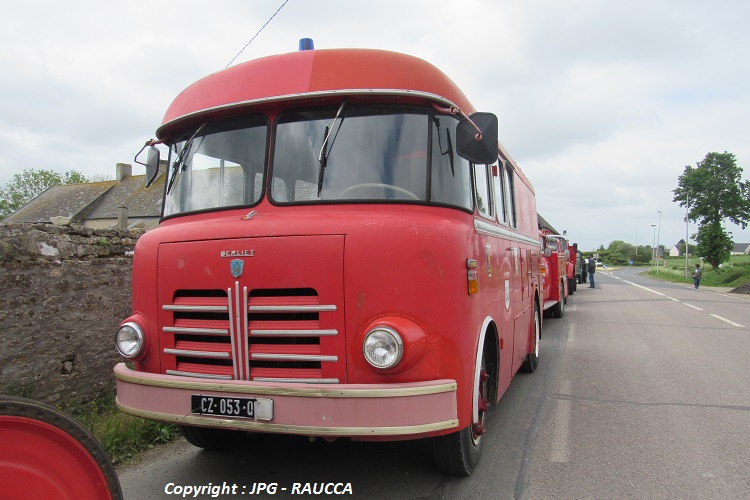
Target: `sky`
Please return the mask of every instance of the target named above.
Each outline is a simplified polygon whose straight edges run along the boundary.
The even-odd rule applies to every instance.
[[[745,0],[523,0],[381,0],[365,2],[346,0],[289,0],[252,42],[244,48],[285,0],[221,1],[168,0],[119,2],[31,0],[4,5],[0,26],[0,187],[25,169],[76,170],[89,177],[114,178],[116,162],[133,163],[133,157],[156,130],[173,98],[191,83],[230,64],[297,50],[300,37],[313,38],[316,49],[354,47],[392,50],[420,57],[437,66],[459,85],[476,108],[499,116],[499,138],[534,186],[538,212],[586,252],[619,239],[638,246],[659,243],[669,247],[697,231],[695,224],[685,225],[685,209],[673,202],[673,192],[687,164],[694,166],[710,152],[731,152],[744,170],[743,180],[750,178],[750,3]],[[727,224],[735,242],[750,242],[750,230]],[[134,165],[134,174],[144,173],[139,165]]]

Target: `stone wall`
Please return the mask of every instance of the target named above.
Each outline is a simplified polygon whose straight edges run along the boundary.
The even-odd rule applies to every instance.
[[[113,387],[112,368],[119,359],[114,346],[114,334],[120,321],[130,314],[131,275],[131,258],[134,244],[143,231],[94,230],[82,227],[45,224],[0,225],[0,394],[21,395],[54,404],[63,404],[90,400]]]

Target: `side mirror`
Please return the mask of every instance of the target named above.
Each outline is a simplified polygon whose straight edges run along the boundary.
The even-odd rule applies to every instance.
[[[551,257],[552,253],[552,252],[551,248],[548,247],[544,249],[544,256],[548,258]]]
[[[136,155],[133,162],[146,166],[146,188],[148,188],[154,181],[158,175],[159,171],[160,157],[160,151],[154,146],[152,141],[147,141],[143,147]],[[139,161],[138,158],[148,146],[148,149],[146,162]]]
[[[569,260],[570,258],[570,251],[566,249],[565,252],[565,256],[566,260]]]
[[[160,155],[159,149],[153,146],[150,146],[147,157],[146,166],[146,189],[154,182],[159,173]]]
[[[473,163],[478,164],[490,164],[496,161],[498,154],[498,119],[493,113],[478,112],[471,115],[466,119],[462,120],[458,125],[456,134],[457,152],[460,156]]]

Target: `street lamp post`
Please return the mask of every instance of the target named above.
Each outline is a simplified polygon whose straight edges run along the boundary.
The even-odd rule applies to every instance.
[[[653,233],[652,254],[652,259],[655,263],[656,259],[656,224],[651,224],[651,227],[654,228]]]
[[[689,195],[686,191],[686,227],[685,250],[685,263],[686,261],[685,270],[685,278],[688,279],[689,267]]]
[[[661,216],[662,212],[658,210],[659,216],[659,220],[658,225],[656,247],[657,258],[656,262],[657,266],[657,275],[659,272],[659,260],[658,260],[660,241],[660,230]]]

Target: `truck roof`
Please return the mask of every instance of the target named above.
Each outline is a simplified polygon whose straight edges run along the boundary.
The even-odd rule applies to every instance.
[[[468,115],[475,110],[458,86],[434,65],[416,57],[394,52],[369,49],[324,49],[320,50],[307,50],[271,56],[249,61],[212,74],[192,84],[177,96],[169,107],[157,132],[159,138],[167,137],[179,122],[196,118],[207,113],[274,101],[346,94],[398,95],[428,98],[446,105],[456,105]]]

